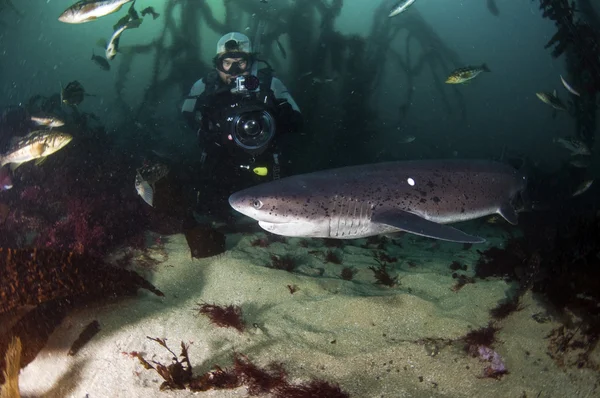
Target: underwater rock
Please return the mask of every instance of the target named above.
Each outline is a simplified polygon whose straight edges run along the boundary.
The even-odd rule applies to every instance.
[[[4,352],[13,337],[17,337],[22,341],[21,368],[31,362],[45,345],[50,335],[66,315],[68,310],[78,305],[105,298],[112,298],[128,295],[134,295],[140,287],[148,290],[159,296],[165,295],[135,272],[107,266],[105,262],[96,258],[72,252],[55,251],[47,249],[12,249],[0,248],[0,327],[0,352]],[[0,357],[0,383],[3,382],[4,359]]]
[[[144,288],[160,296],[165,296],[159,290],[135,272],[109,267],[100,259],[73,252],[56,251],[44,249],[12,249],[0,248],[0,263],[4,265],[0,270],[0,315],[24,305],[35,305],[55,299],[68,297],[95,298],[111,297],[125,295],[134,295],[139,288]]]

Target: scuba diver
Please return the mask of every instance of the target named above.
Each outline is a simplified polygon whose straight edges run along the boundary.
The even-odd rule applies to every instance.
[[[195,83],[183,105],[181,112],[189,126],[196,131],[202,151],[200,159],[205,186],[198,194],[198,202],[204,215],[226,210],[230,214],[227,198],[233,192],[261,182],[277,179],[281,175],[282,157],[279,138],[286,133],[298,131],[302,125],[303,119],[299,108],[283,83],[273,75],[273,71],[265,61],[258,60],[252,51],[251,42],[247,36],[238,32],[230,32],[220,38],[217,44],[217,53],[213,60],[215,70]],[[264,62],[268,67],[258,70],[258,62]]]

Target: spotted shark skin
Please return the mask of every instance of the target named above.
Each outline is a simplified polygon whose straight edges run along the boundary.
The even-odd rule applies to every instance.
[[[311,237],[352,239],[403,231],[442,240],[466,243],[479,243],[486,240],[465,233],[446,224],[474,219],[498,213],[512,224],[517,224],[517,215],[512,203],[526,188],[526,178],[520,172],[503,163],[485,160],[453,160],[421,160],[388,162],[346,167],[293,176],[258,185],[232,194],[228,200],[232,208],[258,221],[262,228],[275,234],[294,237]]]

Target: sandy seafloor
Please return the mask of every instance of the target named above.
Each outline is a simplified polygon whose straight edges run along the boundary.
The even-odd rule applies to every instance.
[[[488,237],[488,242],[464,250],[461,244],[445,243],[409,235],[400,237],[401,246],[387,244],[387,255],[399,257],[399,262],[391,264],[391,273],[399,275],[399,285],[393,288],[377,286],[369,266],[374,266],[373,249],[361,248],[365,240],[356,240],[334,251],[342,256],[343,265],[324,263],[322,254],[328,250],[323,240],[313,239],[307,248],[300,246],[300,238],[274,243],[265,248],[251,246],[251,241],[265,234],[232,234],[227,237],[227,253],[203,260],[192,259],[184,235],[163,236],[164,247],[153,251],[157,259],[167,259],[152,270],[138,270],[166,295],[163,299],[143,290],[136,297],[72,312],[51,337],[45,349],[20,373],[21,394],[26,397],[234,397],[248,396],[246,388],[195,393],[184,390],[160,392],[161,378],[155,371],[144,369],[136,359],[125,354],[132,351],[141,352],[146,358],[170,364],[170,353],[145,336],[166,338],[171,349],[179,354],[181,341],[187,343],[194,374],[204,373],[217,364],[223,367],[232,366],[234,352],[242,353],[261,366],[273,362],[283,363],[291,381],[298,382],[318,378],[337,383],[353,397],[592,397],[598,374],[588,369],[561,369],[547,354],[548,341],[544,338],[558,323],[536,323],[531,315],[546,310],[528,293],[523,299],[523,308],[498,324],[502,326],[495,349],[503,358],[510,373],[498,380],[480,377],[486,364],[466,354],[460,343],[441,347],[436,355],[419,340],[426,338],[457,339],[471,330],[486,326],[490,319],[489,310],[505,297],[512,285],[500,280],[478,280],[456,292],[451,289],[455,282],[448,266],[454,260],[467,264],[469,276],[479,256],[476,250],[503,244],[501,227],[480,223],[478,229],[469,231]],[[193,309],[201,302],[241,306],[247,327],[243,334],[232,328],[219,328]],[[67,356],[70,345],[85,326],[93,319],[99,320],[101,330],[76,356]],[[268,268],[271,254],[296,254],[301,265],[295,273]],[[358,271],[353,281],[344,281],[339,275],[343,266],[352,266]],[[292,295],[286,285],[296,285],[299,290]]]

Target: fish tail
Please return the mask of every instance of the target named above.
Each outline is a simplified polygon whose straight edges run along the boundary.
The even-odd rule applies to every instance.
[[[491,71],[487,65],[486,63],[483,63],[481,67],[482,70],[486,72],[491,72]]]

